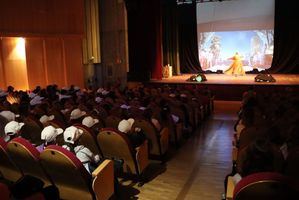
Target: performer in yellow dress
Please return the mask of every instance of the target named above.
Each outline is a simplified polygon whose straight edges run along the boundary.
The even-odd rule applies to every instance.
[[[236,54],[231,58],[229,58],[233,60],[233,62],[230,66],[230,68],[224,71],[225,74],[232,75],[245,75],[245,72],[243,68],[242,58],[241,57],[238,53],[237,51]]]

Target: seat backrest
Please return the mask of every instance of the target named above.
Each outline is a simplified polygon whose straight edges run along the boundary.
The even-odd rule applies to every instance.
[[[113,128],[117,129],[118,127],[118,125],[121,120],[119,117],[111,115],[109,115],[105,120],[105,124],[107,128]]]
[[[161,146],[158,133],[154,127],[150,122],[143,119],[135,119],[133,124],[132,129],[133,129],[136,127],[141,128],[148,140],[149,144],[149,150],[150,154],[155,155],[162,155],[161,148]]]
[[[9,155],[15,164],[21,169],[24,174],[25,175],[29,175],[34,176],[42,180],[45,184],[46,185],[50,185],[52,182],[40,164],[39,159],[40,154],[39,152],[30,142],[23,138],[15,138],[7,144],[7,148]]]
[[[0,138],[0,175],[4,178],[10,181],[15,182],[20,178],[22,177],[22,173],[20,169],[18,168],[17,167],[10,158],[7,152],[7,143],[2,139],[4,138]]]
[[[287,199],[285,200],[297,199],[298,195],[296,191],[291,184],[294,184],[292,180],[285,176],[281,174],[273,172],[263,172],[259,173],[255,173],[245,177],[241,179],[241,180],[236,186],[234,190],[233,200],[238,200],[263,200],[269,199],[274,200],[282,200]]]
[[[82,124],[77,124],[79,123],[72,125],[83,131],[83,135],[81,136],[79,140],[79,144],[80,144],[86,147],[92,152],[95,154],[100,155],[101,155],[101,153],[99,149],[98,144],[96,142],[96,137],[94,133],[93,133],[91,129],[86,126]]]
[[[50,145],[41,153],[40,157],[42,165],[53,181],[56,187],[58,188],[60,197],[62,199],[83,199],[90,200],[94,198],[94,196],[91,187],[91,176],[86,170],[81,162],[74,154],[67,150],[59,146],[54,145]]]
[[[41,137],[41,133],[43,129],[43,126],[41,122],[35,118],[31,116],[28,116],[24,121],[25,125],[22,127],[21,131],[22,137],[27,138],[25,139],[32,141],[30,142],[36,145],[40,145],[42,142]]]
[[[139,174],[137,163],[135,155],[135,151],[126,135],[113,128],[103,128],[97,136],[97,141],[99,145],[104,157],[106,158],[115,159],[113,158],[119,159],[123,159],[125,164],[128,166],[130,171],[134,174]]]

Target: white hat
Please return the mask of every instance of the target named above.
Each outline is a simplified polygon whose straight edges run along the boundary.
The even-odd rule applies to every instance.
[[[77,108],[73,110],[70,115],[70,119],[77,119],[87,114],[86,113],[85,111],[82,111],[78,108]]]
[[[99,103],[103,100],[101,97],[96,97],[95,100],[98,104]]]
[[[21,123],[14,121],[10,121],[12,122],[7,123],[4,129],[6,136],[9,133],[17,134],[21,129],[24,124],[25,123]]]
[[[172,93],[168,95],[170,96],[168,97],[172,97],[172,98],[176,96],[174,93]]]
[[[131,119],[125,120],[120,121],[119,125],[118,126],[118,130],[124,133],[128,133],[131,129],[132,126],[134,122],[134,119],[130,118]]]
[[[74,126],[69,126],[71,127],[66,128],[64,132],[64,141],[68,143],[74,144],[75,141],[79,139],[79,137],[83,134],[83,130],[79,129]]]
[[[105,90],[103,88],[98,88],[97,93],[101,93]]]
[[[127,121],[129,122],[131,127],[129,128],[131,128],[134,122],[134,119],[133,118],[129,118]]]
[[[41,135],[41,139],[47,141],[45,142],[50,142],[54,141],[57,136],[63,133],[63,129],[59,128],[55,128],[51,125],[46,127],[42,130]]]
[[[91,116],[89,116],[85,117],[82,121],[82,124],[90,128],[91,127],[100,121],[97,119],[92,118]]]
[[[0,111],[0,115],[7,119],[9,121],[14,121],[16,116],[13,112],[9,111],[2,111],[1,113]]]
[[[105,90],[103,92],[102,90],[102,95],[106,95],[110,92],[106,90]]]
[[[30,101],[30,105],[33,105],[31,106],[41,104],[43,99],[45,98],[43,97],[41,97],[37,95],[38,96],[36,96]]]
[[[59,98],[59,100],[64,99],[71,98],[71,96],[70,95],[66,95],[58,94]]]
[[[187,95],[183,93],[184,94],[180,94],[180,97],[185,98],[187,97]]]
[[[38,120],[43,124],[54,119],[56,117],[54,115],[46,116],[48,115],[44,115]]]

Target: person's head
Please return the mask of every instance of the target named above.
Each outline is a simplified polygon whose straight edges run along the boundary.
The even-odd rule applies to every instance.
[[[20,133],[21,129],[24,125],[24,123],[20,123],[15,121],[12,121],[6,124],[4,129],[5,135],[10,137],[11,138],[18,136]]]
[[[82,136],[83,132],[82,130],[77,128],[78,127],[73,126],[69,126],[71,127],[66,128],[63,134],[65,143],[73,144],[73,145],[77,143],[80,137]]]
[[[82,121],[82,124],[90,128],[94,126],[95,124],[99,123],[99,120],[90,116],[85,117]]]
[[[53,115],[49,115],[51,116],[45,115],[44,115],[40,117],[39,121],[43,124],[47,123],[47,122],[52,120],[56,117]]]
[[[13,112],[6,110],[5,111],[1,111],[0,114],[0,115],[6,119],[8,120],[6,121],[14,121],[16,117],[16,116]]]
[[[86,112],[84,111],[82,111],[78,108],[75,109],[71,112],[70,117],[71,120],[78,119],[86,115]]]
[[[41,140],[43,140],[46,145],[52,143],[56,141],[56,137],[61,134],[63,133],[63,129],[59,128],[56,128],[50,125],[50,126],[45,127],[42,131],[41,134]]]
[[[132,126],[134,122],[134,119],[130,118],[127,120],[125,120],[125,119],[119,122],[118,129],[119,131],[125,133],[129,133],[131,130]]]

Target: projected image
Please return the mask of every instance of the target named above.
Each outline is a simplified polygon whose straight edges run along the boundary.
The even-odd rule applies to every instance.
[[[249,71],[256,69],[260,71],[271,67],[273,54],[274,30],[251,30],[249,31],[235,31],[213,32],[202,32],[198,34],[199,59],[203,70],[206,71],[208,70],[214,72],[218,70],[226,71],[229,67],[232,62],[231,58],[233,57],[236,52],[241,56],[244,70]]]

